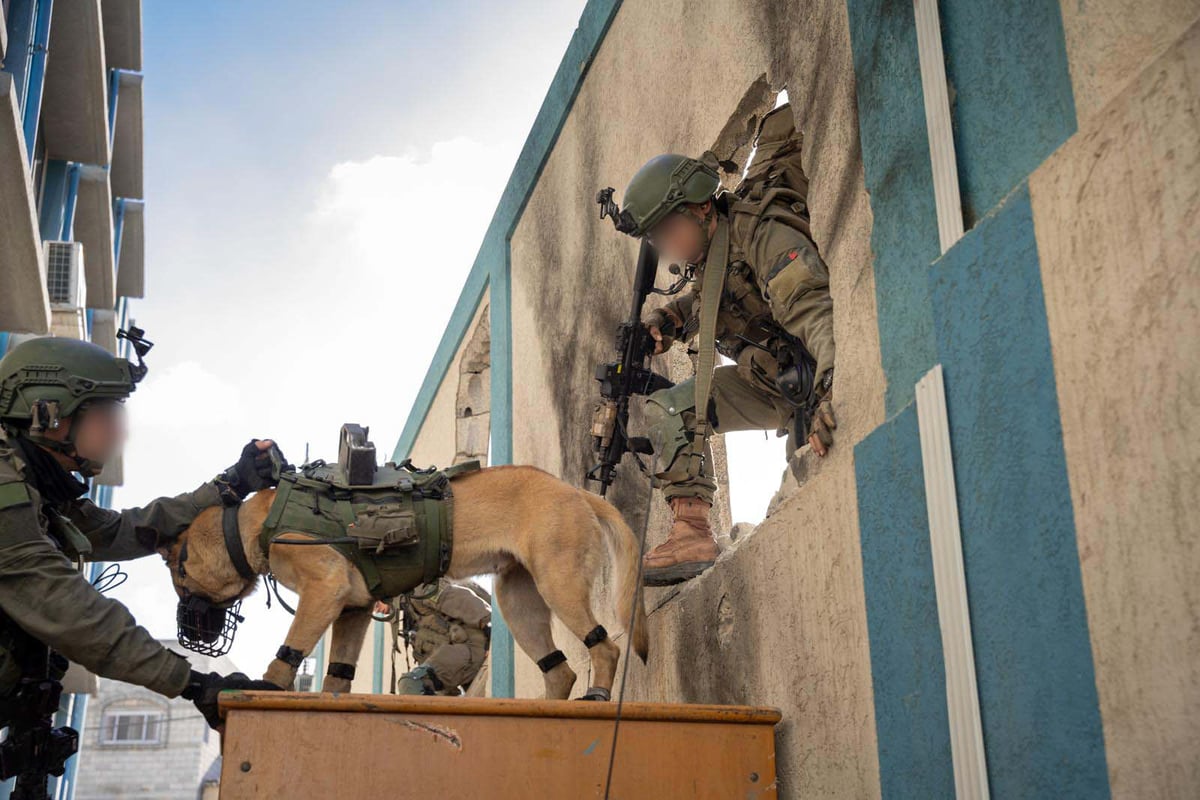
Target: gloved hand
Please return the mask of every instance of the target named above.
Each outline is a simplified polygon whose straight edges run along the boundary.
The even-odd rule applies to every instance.
[[[815,453],[822,457],[826,455],[828,449],[833,443],[833,436],[832,432],[837,426],[832,406],[832,369],[826,373],[817,390],[819,399],[810,424],[808,441]]]
[[[677,326],[674,319],[667,312],[664,308],[653,309],[641,322],[655,342],[654,354],[658,355],[669,349],[673,343],[677,332]]]
[[[205,674],[192,670],[188,684],[180,695],[193,702],[212,729],[219,730],[223,723],[220,717],[218,707],[218,698],[221,691],[228,690],[267,690],[282,691],[281,687],[264,680],[254,680],[242,673],[236,673],[226,676],[213,672]]]
[[[281,472],[290,470],[290,466],[278,446],[270,439],[254,439],[245,446],[238,461],[219,475],[216,479],[223,498],[229,504],[236,504],[252,493],[262,489],[277,486]]]

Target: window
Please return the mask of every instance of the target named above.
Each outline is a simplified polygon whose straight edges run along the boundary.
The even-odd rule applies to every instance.
[[[133,745],[158,744],[162,742],[164,714],[157,711],[114,711],[106,714],[102,720],[101,740],[102,744],[117,745]]]

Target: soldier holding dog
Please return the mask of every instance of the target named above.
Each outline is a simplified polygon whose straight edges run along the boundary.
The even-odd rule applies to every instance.
[[[212,727],[218,727],[217,698],[220,690],[234,688],[279,688],[241,675],[200,674],[182,657],[161,646],[119,602],[98,592],[79,570],[83,560],[123,561],[155,553],[156,547],[178,536],[204,508],[237,501],[253,491],[276,484],[277,476],[271,460],[283,458],[271,440],[254,440],[245,447],[236,464],[196,490],[121,512],[100,507],[87,498],[88,485],[74,476],[92,477],[118,452],[126,434],[123,403],[147,371],[141,356],[151,347],[135,328],[127,335],[138,354],[137,365],[86,341],[48,337],[24,341],[0,359],[0,725],[11,724],[36,701],[54,707],[68,659],[101,676],[144,686],[169,697],[181,695],[193,701]]]

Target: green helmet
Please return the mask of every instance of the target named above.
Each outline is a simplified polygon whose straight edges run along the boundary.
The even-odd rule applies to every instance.
[[[616,222],[619,230],[635,237],[643,237],[668,214],[685,204],[701,204],[712,198],[720,186],[720,179],[717,170],[700,160],[676,154],[663,154],[651,159],[633,176],[625,190],[623,207]]]
[[[64,337],[41,337],[21,342],[0,360],[0,424],[20,427],[39,422],[34,415],[50,412],[57,418],[71,416],[84,402],[102,400],[120,400],[129,396],[147,371],[139,353],[138,365],[113,355],[100,346],[89,342]],[[122,338],[132,338],[121,331]]]

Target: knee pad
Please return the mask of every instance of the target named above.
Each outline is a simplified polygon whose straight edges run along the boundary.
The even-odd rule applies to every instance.
[[[647,397],[645,415],[648,436],[655,455],[656,478],[668,482],[684,480],[688,477],[686,459],[680,459],[681,455],[690,454],[693,441],[692,431],[685,420],[685,414],[693,414],[695,406],[695,390],[693,381],[689,380],[670,388],[655,392]]]

